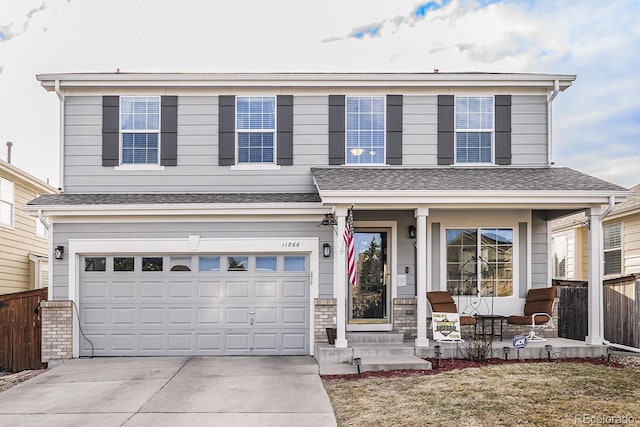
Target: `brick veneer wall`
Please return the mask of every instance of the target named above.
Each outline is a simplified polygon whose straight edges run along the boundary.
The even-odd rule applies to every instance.
[[[314,319],[314,342],[328,342],[326,331],[326,328],[336,328],[337,303],[335,298],[319,298],[314,301],[315,308]]]
[[[393,300],[393,331],[399,333],[403,333],[405,338],[415,338],[417,335],[417,320],[416,311],[417,309],[416,298],[404,299],[398,298]]]
[[[47,362],[51,360],[68,359],[73,357],[73,311],[72,301],[42,301],[40,305],[42,312],[42,362]]]

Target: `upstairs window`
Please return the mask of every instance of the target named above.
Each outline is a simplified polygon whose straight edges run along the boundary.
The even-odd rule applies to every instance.
[[[492,163],[493,155],[494,109],[494,101],[493,97],[456,97],[455,104],[455,162],[475,164]]]
[[[14,206],[14,183],[4,178],[0,178],[0,225],[11,227],[13,226]]]
[[[134,97],[120,97],[120,123],[122,164],[159,164],[160,109],[160,97],[147,97],[138,96]]]
[[[352,96],[346,98],[346,113],[347,117],[346,136],[346,164],[385,164],[385,97],[358,97]]]
[[[237,97],[236,112],[237,154],[238,164],[257,163],[275,164],[276,99],[273,97]]]
[[[604,275],[618,275],[622,274],[622,228],[621,223],[615,223],[613,224],[608,224],[603,227],[604,241]]]

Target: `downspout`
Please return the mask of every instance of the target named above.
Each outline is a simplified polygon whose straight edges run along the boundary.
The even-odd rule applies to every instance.
[[[553,158],[553,154],[552,127],[552,103],[554,99],[555,99],[559,92],[559,80],[554,80],[554,90],[548,95],[547,100],[547,116],[548,124],[547,128],[548,154],[548,166],[554,166]]]
[[[600,336],[604,345],[608,345],[609,343],[604,336],[604,312],[603,289],[603,274],[601,269],[600,279],[599,294],[599,322]],[[608,201],[608,205],[604,212],[600,216],[600,224],[602,228],[603,222],[606,216],[608,216],[613,209],[615,205],[615,196],[609,196]],[[602,255],[604,245],[602,240],[600,244],[600,252]],[[603,239],[603,233],[601,233],[601,239]]]
[[[64,192],[64,182],[63,180],[64,176],[63,172],[64,160],[64,96],[60,89],[60,81],[55,79],[54,89],[55,87],[55,92],[59,100],[59,188],[58,188],[60,192]]]
[[[42,210],[40,209],[38,209],[38,219],[42,224],[45,228],[47,230],[49,230],[49,224],[47,223],[42,215]]]

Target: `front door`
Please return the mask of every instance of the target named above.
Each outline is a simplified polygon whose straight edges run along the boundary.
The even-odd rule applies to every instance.
[[[352,331],[363,330],[391,330],[390,303],[391,291],[390,286],[389,251],[388,238],[390,234],[390,230],[364,229],[357,229],[354,233],[354,244],[356,259],[356,284],[349,287],[349,324],[347,329]]]

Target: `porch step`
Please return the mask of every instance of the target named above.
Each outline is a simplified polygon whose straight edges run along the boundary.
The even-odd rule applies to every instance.
[[[364,357],[361,359],[360,372],[377,371],[404,370],[431,370],[432,366],[431,363],[415,356],[405,356],[369,357]]]
[[[380,343],[384,343],[389,344],[393,343],[398,344],[402,344],[405,336],[401,333],[387,332],[350,332],[346,334],[346,338],[349,344]]]
[[[353,357],[386,357],[409,356],[415,356],[415,351],[414,347],[395,343],[355,343],[350,345],[353,349]]]

